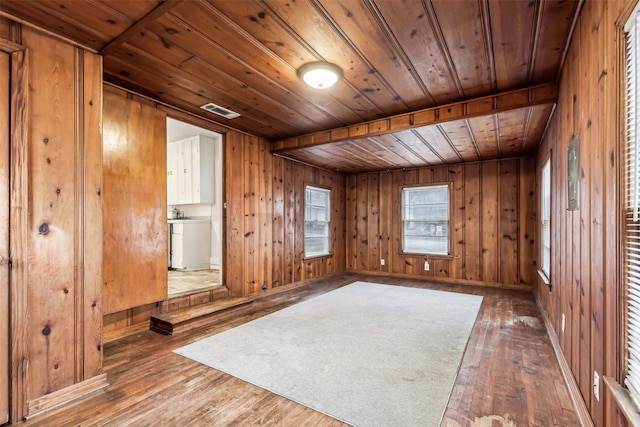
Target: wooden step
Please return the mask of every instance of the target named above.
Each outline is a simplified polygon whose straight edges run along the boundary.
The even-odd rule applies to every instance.
[[[156,332],[166,335],[172,335],[189,330],[210,323],[215,320],[218,320],[238,311],[246,310],[250,308],[254,300],[253,298],[243,297],[231,298],[193,306],[169,312],[156,314],[152,315],[150,321],[150,329]]]

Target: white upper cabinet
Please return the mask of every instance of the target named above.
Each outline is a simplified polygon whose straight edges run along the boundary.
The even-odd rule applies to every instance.
[[[213,203],[214,190],[214,142],[212,138],[199,135],[168,144],[167,161],[167,203],[171,205],[186,204]]]

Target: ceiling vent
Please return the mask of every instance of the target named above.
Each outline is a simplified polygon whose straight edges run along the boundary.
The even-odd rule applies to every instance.
[[[232,119],[240,116],[240,114],[225,108],[212,103],[208,103],[199,107],[214,114],[219,115],[228,119]]]

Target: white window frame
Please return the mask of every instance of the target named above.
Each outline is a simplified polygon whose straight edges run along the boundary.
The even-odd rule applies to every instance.
[[[640,407],[640,132],[640,11],[637,5],[624,27],[626,52],[625,83],[626,100],[625,109],[625,139],[623,152],[624,160],[623,164],[624,172],[623,185],[624,189],[623,206],[624,213],[623,230],[623,276],[625,315],[625,324],[626,376],[624,382],[633,401]]]
[[[541,262],[539,271],[540,275],[546,284],[549,285],[551,276],[551,214],[551,156],[549,156],[542,166],[541,173],[541,196],[540,200],[541,206],[540,241],[540,258]]]
[[[445,256],[451,256],[451,183],[439,183],[417,186],[408,186],[402,188],[401,219],[402,233],[402,253],[409,254]],[[410,207],[414,207],[419,205],[409,205],[408,202],[410,193],[427,190],[441,190],[446,188],[447,194],[446,202],[436,202],[423,205],[440,205],[445,204],[447,215],[446,221],[444,221],[440,218],[426,217],[410,217]],[[412,245],[407,242],[409,236],[419,238],[421,233],[426,233],[423,235],[436,239],[443,237],[446,244],[444,250],[421,250]],[[415,227],[408,223],[423,223]],[[417,231],[410,233],[408,231],[413,228]],[[441,223],[446,223],[446,228]]]
[[[331,189],[305,185],[305,201],[304,247],[305,259],[331,255]],[[326,206],[314,205],[310,203],[311,193],[321,194],[326,197]],[[318,209],[325,208],[325,221],[316,219],[310,218],[312,209]],[[324,224],[324,234],[320,236],[308,236],[308,228],[321,228]],[[313,249],[320,240],[324,240],[322,250]],[[314,245],[310,244],[313,241],[317,243]]]

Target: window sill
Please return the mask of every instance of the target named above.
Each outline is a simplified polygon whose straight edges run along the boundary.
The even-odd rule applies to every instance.
[[[543,270],[537,269],[538,274],[542,280],[549,288],[550,291],[552,287],[550,278],[547,275]]]
[[[406,252],[405,252],[400,252],[400,255],[409,256],[424,257],[427,259],[444,259],[451,260],[459,257],[457,256],[446,254],[422,253]]]
[[[329,258],[333,257],[333,254],[331,253],[327,254],[325,254],[310,256],[305,256],[303,257],[303,261],[317,260],[320,259],[325,258]]]
[[[629,394],[628,390],[621,386],[615,379],[604,376],[604,382],[610,390],[618,406],[628,421],[635,426],[640,426],[640,412]]]

